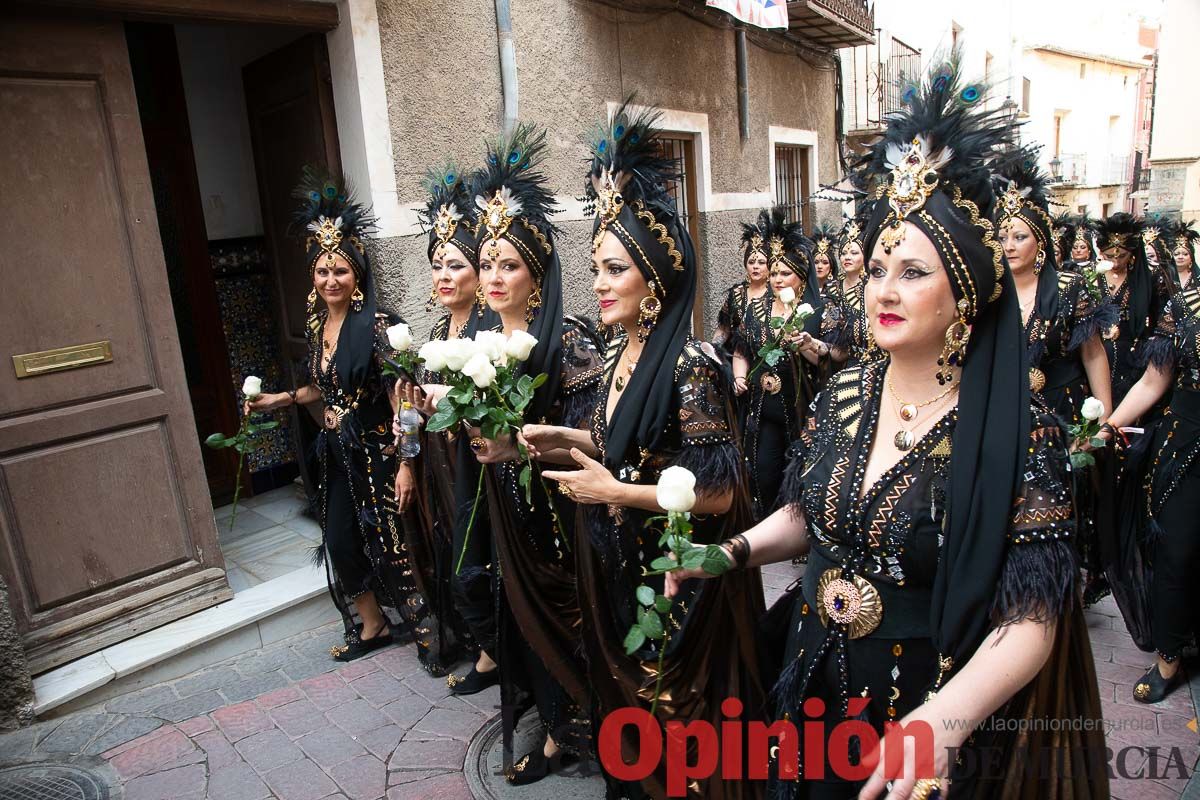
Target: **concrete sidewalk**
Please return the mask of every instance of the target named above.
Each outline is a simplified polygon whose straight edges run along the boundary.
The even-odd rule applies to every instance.
[[[332,661],[327,650],[341,641],[340,626],[330,625],[182,678],[109,700],[102,705],[0,736],[0,766],[46,761],[74,764],[110,786],[110,797],[128,800],[334,800],[397,800],[443,798],[603,798],[603,784],[595,774],[557,776],[519,791],[506,786],[498,773],[498,688],[463,699],[450,696],[444,680],[424,673],[412,647],[394,647],[345,666]],[[1200,798],[1200,783],[1190,779],[1200,756],[1200,740],[1195,731],[1197,679],[1156,706],[1139,705],[1131,697],[1132,685],[1153,658],[1134,648],[1112,600],[1103,601],[1087,613],[1114,762],[1113,796],[1122,800]],[[765,571],[769,599],[778,596],[798,571],[780,564]]]

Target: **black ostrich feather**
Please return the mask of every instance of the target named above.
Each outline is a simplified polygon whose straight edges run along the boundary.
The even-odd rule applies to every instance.
[[[1025,145],[998,158],[994,166],[995,176],[995,192],[1001,195],[1011,187],[1015,187],[1024,199],[1049,214],[1049,176],[1039,167],[1038,158],[1041,149],[1041,145]]]
[[[855,164],[856,171],[867,176],[888,175],[903,153],[915,142],[920,143],[929,163],[937,170],[940,185],[954,185],[986,215],[990,215],[994,195],[991,183],[991,165],[999,151],[1010,146],[1014,131],[1001,108],[988,110],[983,103],[990,89],[985,83],[966,81],[961,72],[961,52],[957,47],[941,63],[924,74],[920,81],[902,84],[901,95],[906,107],[901,111],[888,116],[885,132]]]
[[[1173,248],[1181,245],[1195,247],[1197,240],[1200,240],[1200,233],[1194,226],[1194,222],[1180,219],[1169,224],[1165,229]]]
[[[628,203],[640,201],[648,206],[656,206],[674,211],[674,203],[669,192],[669,184],[681,176],[679,161],[665,155],[660,143],[655,138],[662,112],[655,108],[631,109],[635,97],[630,94],[607,122],[597,125],[589,138],[590,160],[589,179],[584,191],[588,202],[597,199],[597,185],[605,174],[612,175],[623,198]]]
[[[1098,245],[1101,250],[1114,246],[1119,246],[1132,250],[1140,250],[1142,243],[1141,235],[1144,228],[1143,221],[1126,212],[1116,212],[1108,217],[1099,224]]]
[[[293,228],[296,233],[306,234],[309,225],[315,223],[322,217],[340,221],[338,226],[344,235],[362,238],[373,230],[376,219],[363,204],[356,202],[353,188],[342,176],[335,176],[320,168],[309,165],[303,168],[301,179],[292,194],[300,203],[293,215]]]
[[[539,165],[546,152],[546,131],[527,123],[519,123],[511,134],[503,135],[489,142],[484,167],[471,177],[470,193],[477,207],[494,197],[497,192],[504,191],[519,206],[516,214],[545,232],[556,230],[548,218],[558,208],[553,194],[547,186],[547,178],[541,171],[533,168]]]
[[[429,194],[426,206],[419,213],[420,221],[427,231],[431,228],[442,206],[453,206],[455,212],[463,217],[472,228],[478,213],[468,189],[471,176],[464,175],[453,162],[448,161],[437,168],[431,168],[426,172],[425,181],[426,188]]]

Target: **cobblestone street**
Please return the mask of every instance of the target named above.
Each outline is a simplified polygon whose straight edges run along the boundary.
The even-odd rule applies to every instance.
[[[345,666],[330,660],[328,648],[340,642],[340,627],[330,625],[182,678],[111,699],[104,704],[0,736],[0,766],[46,760],[92,768],[112,785],[111,797],[127,800],[334,800],[394,800],[479,797],[602,798],[603,785],[593,773],[557,776],[522,790],[507,788],[497,774],[498,687],[464,699],[449,696],[445,680],[424,673],[412,647],[394,647]],[[1200,798],[1200,783],[1189,779],[1200,755],[1200,742],[1195,731],[1196,678],[1155,707],[1136,704],[1129,692],[1151,658],[1134,648],[1112,601],[1107,599],[1087,613],[1115,770],[1112,796],[1125,800]],[[795,575],[792,567],[777,566],[765,574],[769,597],[776,597]]]

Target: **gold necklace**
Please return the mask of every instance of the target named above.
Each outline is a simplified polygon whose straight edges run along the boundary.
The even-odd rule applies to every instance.
[[[954,382],[944,391],[932,399],[919,403],[908,402],[899,397],[894,388],[889,374],[885,381],[888,390],[892,397],[898,405],[897,416],[903,422],[913,423],[919,415],[919,409],[929,406],[942,400],[958,388],[959,382]],[[912,430],[903,428],[896,433],[893,442],[896,448],[901,451],[909,451],[917,441],[915,431],[919,426],[914,426]]]
[[[630,359],[623,352],[622,358],[625,362],[625,368],[628,378],[617,375],[614,382],[616,390],[619,394],[627,386],[637,365],[637,361]]]

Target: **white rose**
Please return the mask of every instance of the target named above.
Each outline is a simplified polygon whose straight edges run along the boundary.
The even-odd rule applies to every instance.
[[[1098,260],[1095,265],[1094,269],[1097,274],[1105,274],[1112,270],[1113,266],[1112,262],[1108,260]]]
[[[802,303],[796,310],[796,314],[802,317],[806,317],[810,316],[814,313],[814,309],[810,303]]]
[[[243,395],[248,399],[254,399],[262,394],[262,378],[254,376],[247,376],[244,381],[242,388]]]
[[[413,343],[413,339],[410,327],[407,324],[401,323],[387,328],[387,335],[389,344],[394,350],[401,351],[406,351],[410,349]]]
[[[517,361],[525,362],[529,357],[538,340],[527,332],[523,331],[517,330],[508,338],[505,344],[505,353]]]
[[[477,344],[471,340],[461,339],[447,340],[446,355],[446,367],[450,370],[457,372],[462,372],[465,364],[478,352]]]
[[[790,306],[794,304],[796,300],[796,294],[793,288],[789,287],[784,287],[779,291],[778,296],[779,300],[786,306]]]
[[[1095,397],[1088,397],[1083,403],[1081,410],[1081,414],[1084,419],[1092,421],[1099,419],[1104,413],[1105,409],[1103,403]]]
[[[689,512],[693,507],[696,501],[695,489],[696,477],[692,472],[682,467],[674,466],[666,469],[660,476],[656,489],[656,498],[659,505],[667,511],[682,512]]]
[[[474,340],[477,346],[478,352],[482,352],[493,364],[502,364],[505,357],[506,338],[502,333],[495,331],[479,331],[476,335]]]
[[[486,388],[492,385],[496,376],[496,370],[485,352],[480,351],[473,354],[460,371],[470,378],[478,388]]]
[[[418,351],[418,356],[424,363],[427,369],[434,372],[439,372],[446,368],[446,342],[442,340],[432,340],[422,345]]]

